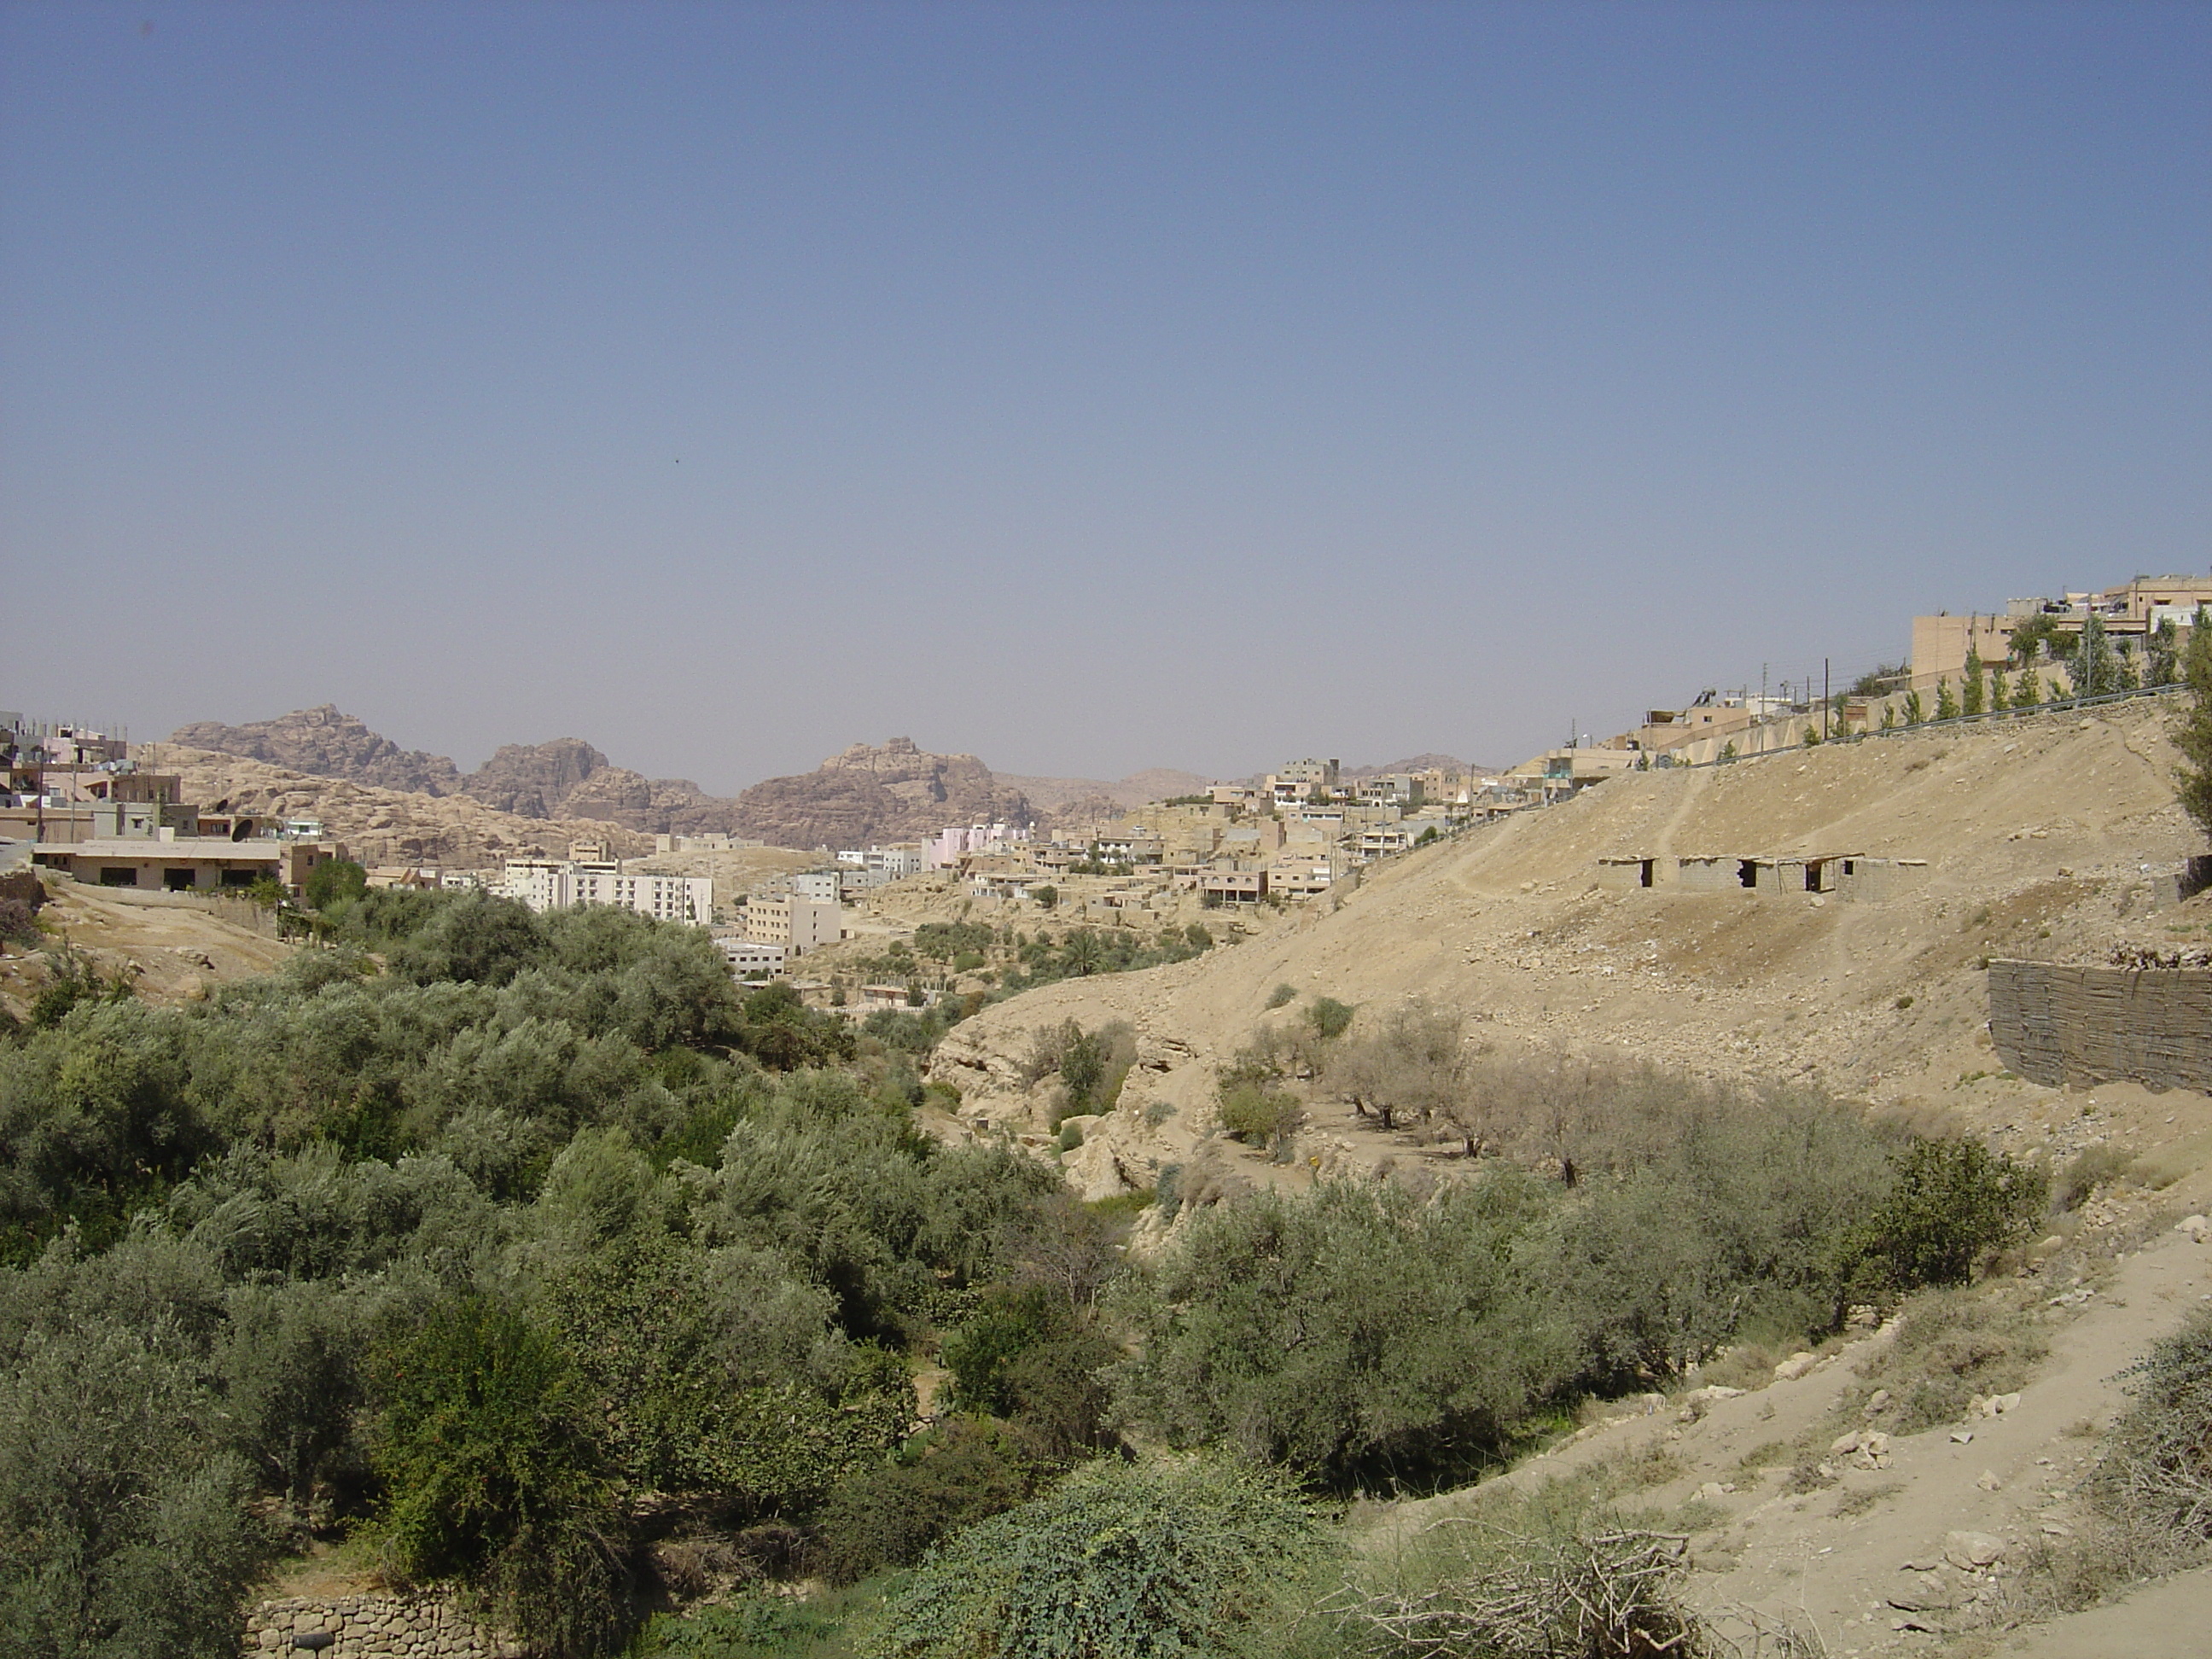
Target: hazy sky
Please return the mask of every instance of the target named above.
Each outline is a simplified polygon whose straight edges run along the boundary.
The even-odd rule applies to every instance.
[[[1371,761],[1434,748],[1498,764],[1720,685],[1900,656],[1913,613],[2211,562],[2212,6],[2095,4],[71,4],[0,3],[0,706],[161,733],[333,700],[398,740],[476,763],[499,742],[585,736],[627,764],[727,789],[893,733],[1021,773],[1245,772],[1309,752]]]

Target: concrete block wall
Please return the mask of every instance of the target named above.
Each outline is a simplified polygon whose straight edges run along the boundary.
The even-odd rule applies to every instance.
[[[249,1616],[243,1659],[295,1659],[295,1656],[316,1656],[316,1659],[526,1659],[524,1649],[462,1614],[436,1596],[391,1595],[329,1598],[289,1598],[261,1602]]]

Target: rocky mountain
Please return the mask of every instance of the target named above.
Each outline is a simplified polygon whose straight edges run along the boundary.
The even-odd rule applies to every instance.
[[[330,703],[238,726],[203,721],[182,726],[168,739],[171,743],[242,757],[313,776],[344,779],[374,787],[442,796],[465,792],[463,778],[451,758],[404,749]]]
[[[240,726],[202,721],[179,728],[168,740],[173,744],[263,762],[294,773],[384,789],[440,797],[467,796],[501,814],[539,820],[599,820],[646,834],[732,830],[733,802],[708,795],[689,779],[653,780],[613,763],[592,744],[571,737],[535,744],[505,744],[474,772],[463,775],[449,757],[403,750],[355,717],[327,705]]]
[[[688,779],[653,779],[616,764],[591,744],[565,737],[538,744],[505,744],[463,782],[464,792],[498,810],[528,817],[599,819],[648,834],[731,830],[735,803],[708,794]]]
[[[1471,769],[1482,770],[1449,755],[1435,752],[1425,752],[1419,755],[1387,763],[1342,769],[1340,775],[1346,780],[1358,780],[1375,776],[1438,769],[1449,773],[1462,773]]]
[[[1038,812],[1054,817],[1073,809],[1088,813],[1102,804],[1109,810],[1127,810],[1147,803],[1203,792],[1212,781],[1195,773],[1158,767],[1140,771],[1117,781],[995,774],[999,785],[1020,791]]]
[[[851,747],[807,774],[769,779],[732,799],[709,794],[690,779],[653,779],[615,763],[594,745],[576,738],[503,745],[478,769],[464,775],[450,758],[404,749],[328,704],[243,726],[202,721],[179,728],[168,741],[177,745],[256,761],[299,775],[441,799],[465,797],[505,817],[552,822],[597,821],[643,834],[729,832],[787,847],[848,846],[927,836],[951,823],[1103,817],[1155,799],[1202,790],[1206,781],[1194,774],[1161,768],[1116,781],[999,776],[972,754],[932,754],[906,738]]]
[[[508,857],[562,855],[574,840],[610,838],[618,857],[643,856],[653,845],[644,836],[581,815],[562,817],[524,816],[494,809],[469,795],[405,792],[297,770],[228,752],[194,748],[173,741],[158,756],[161,768],[179,774],[185,798],[208,808],[275,816],[316,817],[363,863],[442,866],[463,869],[491,867]]]
[[[921,749],[908,738],[895,738],[880,745],[857,744],[827,760],[813,773],[770,779],[746,789],[738,799],[733,814],[738,832],[786,847],[855,846],[933,835],[948,824],[1027,820],[1036,815],[1024,793],[1008,787],[973,755],[939,755]]]

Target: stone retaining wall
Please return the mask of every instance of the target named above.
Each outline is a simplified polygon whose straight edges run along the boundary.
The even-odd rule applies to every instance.
[[[431,1595],[368,1595],[322,1599],[290,1598],[261,1602],[248,1617],[245,1659],[277,1659],[277,1656],[314,1655],[319,1659],[525,1659],[523,1650]]]
[[[1996,960],[1989,968],[1990,1021],[1994,1046],[2010,1070],[2033,1081],[2051,1086],[2130,1079],[2150,1085],[2212,1091],[2212,971],[2191,969],[2142,969]]]

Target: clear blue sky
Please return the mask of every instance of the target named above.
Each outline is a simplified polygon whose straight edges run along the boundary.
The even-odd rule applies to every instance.
[[[2211,562],[2212,6],[2097,4],[0,4],[0,705],[163,732],[333,700],[402,742],[477,762],[497,742],[581,735],[629,764],[726,789],[895,732],[1010,770],[1113,775],[1146,764],[1241,773],[1306,752],[1374,761],[1429,748],[1506,763],[1580,726],[1603,734],[1701,687],[1900,655],[1912,613]]]

